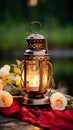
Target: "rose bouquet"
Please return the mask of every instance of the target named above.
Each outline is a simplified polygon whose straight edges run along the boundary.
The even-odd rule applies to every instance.
[[[22,97],[26,94],[23,86],[24,77],[23,74],[24,76],[23,67],[23,61],[17,60],[16,59],[16,64],[12,64],[11,66],[9,65],[4,65],[0,70],[0,107],[8,107],[12,104],[13,100],[14,97],[19,98],[19,97],[24,98]],[[54,92],[50,92],[50,104],[53,109],[62,110],[66,109],[64,108],[67,107],[73,107],[73,98],[70,98],[68,101],[67,98],[60,92],[56,91]]]

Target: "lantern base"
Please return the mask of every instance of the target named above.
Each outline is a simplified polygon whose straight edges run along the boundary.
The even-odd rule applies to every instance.
[[[40,98],[34,98],[24,97],[24,98],[22,102],[22,104],[31,105],[46,105],[50,103],[49,97],[47,96]]]

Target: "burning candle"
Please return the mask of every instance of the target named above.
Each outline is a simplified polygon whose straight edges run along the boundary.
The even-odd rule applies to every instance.
[[[29,82],[29,90],[32,91],[39,91],[39,79],[38,75],[34,75],[32,74],[30,78],[28,79],[30,79]]]

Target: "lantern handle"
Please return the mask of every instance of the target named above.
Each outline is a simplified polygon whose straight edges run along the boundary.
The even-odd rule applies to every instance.
[[[35,24],[39,24],[40,26],[40,30],[42,33],[43,34],[46,36],[46,44],[45,49],[46,47],[46,53],[48,53],[48,38],[45,33],[41,30],[42,26],[41,22],[37,21],[34,21],[30,23],[30,32],[32,32],[32,25]]]
[[[25,33],[29,36],[32,31],[32,25],[35,24],[39,24],[40,25],[40,29],[41,33],[45,35],[46,39],[46,44],[45,49],[46,47],[46,53],[48,53],[48,37],[41,29],[42,27],[42,23],[38,21],[34,21],[30,23],[30,31],[27,33]]]
[[[40,26],[40,28],[42,28],[42,26],[41,22],[37,21],[34,21],[30,23],[30,32],[32,32],[32,25],[35,24],[39,24]],[[41,30],[42,29],[40,29],[40,30]]]

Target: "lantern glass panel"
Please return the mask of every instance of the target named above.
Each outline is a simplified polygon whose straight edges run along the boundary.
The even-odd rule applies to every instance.
[[[43,64],[43,81],[42,79],[44,89],[48,87],[49,74],[48,71],[49,73],[49,69],[47,64],[46,63],[45,61]]]
[[[34,91],[39,91],[39,68],[38,63],[35,62],[37,61],[27,61],[26,64],[26,90],[27,92]]]
[[[34,93],[32,92],[39,94],[41,94],[45,92],[48,87],[49,89],[49,80],[50,76],[48,75],[50,75],[50,71],[51,71],[49,67],[49,66],[46,61],[42,62],[41,65],[42,63],[41,70],[41,74],[40,72],[40,68],[39,59],[38,61],[34,60],[36,61],[26,61],[26,82],[25,80],[26,84],[26,92],[28,93],[32,93],[30,92]]]

